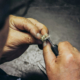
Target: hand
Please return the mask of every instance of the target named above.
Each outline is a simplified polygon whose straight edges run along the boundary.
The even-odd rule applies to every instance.
[[[80,80],[80,52],[75,48],[68,42],[60,42],[58,46],[59,56],[57,57],[55,56],[51,49],[51,47],[49,43],[47,43],[47,46],[45,42],[44,44],[43,52],[44,54],[44,58],[46,66],[47,75],[49,79],[50,80]]]
[[[1,63],[12,60],[20,56],[29,46],[29,45],[34,44],[42,44],[41,40],[40,42],[41,35],[48,34],[48,30],[45,26],[45,25],[42,24],[36,20],[31,18],[27,18],[19,17],[11,15],[9,17],[9,31],[8,38],[3,50],[2,56],[0,60],[0,64]]]

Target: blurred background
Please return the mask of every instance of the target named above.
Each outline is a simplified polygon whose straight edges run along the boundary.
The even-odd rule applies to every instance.
[[[49,30],[49,34],[51,35],[51,39],[54,44],[58,44],[60,42],[64,41],[68,41],[75,47],[80,51],[80,44],[79,46],[80,42],[80,0],[11,0],[10,13],[11,14],[18,16],[21,16],[27,18],[32,18],[36,19],[42,23],[46,25],[46,26]],[[23,55],[16,59],[10,62],[5,63],[1,65],[0,64],[0,68],[1,68],[9,74],[14,76],[23,77],[29,80],[47,80],[47,79],[43,73],[42,73],[37,64],[39,63],[45,67],[43,56],[43,54],[42,50],[39,49],[37,45],[32,45],[28,48],[29,49],[25,51]]]

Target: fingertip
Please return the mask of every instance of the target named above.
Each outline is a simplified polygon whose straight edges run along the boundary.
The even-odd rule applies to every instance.
[[[48,41],[44,41],[43,43],[43,47],[49,46],[50,48],[50,43]]]
[[[48,41],[44,41],[43,46],[43,50],[44,54],[51,53],[52,53],[51,46],[49,42]]]
[[[36,36],[37,39],[41,39],[41,36],[43,36],[39,33],[37,33]]]
[[[52,63],[55,63],[56,57],[51,48],[51,46],[49,42],[44,42],[44,47],[43,47],[43,56],[44,56],[44,60],[45,60],[46,65],[50,66],[50,65],[52,65]],[[51,63],[51,62],[53,62]]]

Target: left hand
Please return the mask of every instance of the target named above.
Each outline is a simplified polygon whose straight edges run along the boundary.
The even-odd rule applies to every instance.
[[[27,18],[19,17],[11,15],[9,17],[9,31],[8,38],[3,50],[2,56],[0,62],[1,63],[12,60],[20,56],[29,46],[29,45],[34,44],[42,44],[41,40],[40,42],[41,35],[48,34],[48,30],[45,26],[45,25],[42,24],[36,20],[31,18]]]

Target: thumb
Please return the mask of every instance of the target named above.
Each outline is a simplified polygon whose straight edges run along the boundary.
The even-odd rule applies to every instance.
[[[50,66],[54,64],[55,66],[55,63],[56,57],[54,53],[52,52],[50,43],[45,41],[43,44],[43,52],[45,63],[46,65]]]

